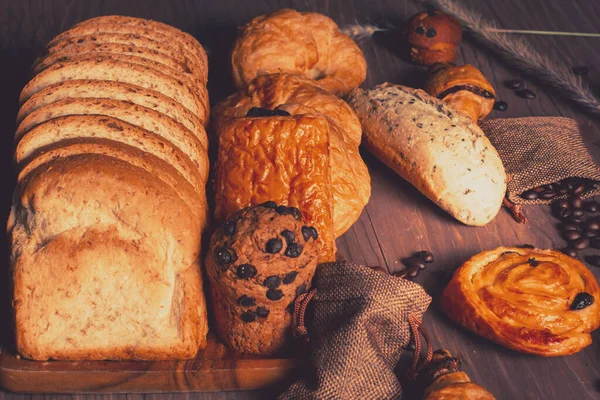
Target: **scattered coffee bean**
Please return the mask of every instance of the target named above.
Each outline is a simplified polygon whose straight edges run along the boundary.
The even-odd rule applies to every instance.
[[[590,246],[595,249],[600,249],[600,237],[594,237],[590,239]]]
[[[521,197],[527,200],[535,200],[539,198],[538,193],[534,190],[528,190],[521,195]]]
[[[271,254],[275,254],[280,252],[283,247],[283,244],[280,238],[274,238],[269,240],[266,244],[266,252]]]
[[[570,209],[566,208],[562,208],[555,212],[555,216],[560,219],[563,220],[567,219],[572,213]]]
[[[307,289],[306,283],[303,283],[297,287],[296,291],[296,295],[298,296],[303,294],[306,293]]]
[[[585,256],[585,261],[589,263],[591,265],[595,267],[600,267],[600,256],[596,255]]]
[[[543,199],[544,200],[549,200],[553,199],[557,195],[555,191],[551,190],[545,190],[543,191],[538,193],[539,198]]]
[[[402,270],[394,273],[393,274],[394,277],[403,278],[405,278],[407,274],[408,271],[406,267],[405,269]]]
[[[580,208],[576,208],[571,210],[571,214],[576,217],[582,217],[584,215],[584,211],[581,209]]]
[[[435,37],[437,33],[435,29],[433,28],[428,28],[426,32],[426,36],[429,38],[431,38]]]
[[[257,316],[261,318],[265,318],[269,315],[269,311],[267,308],[263,306],[260,306],[256,308],[255,312]]]
[[[582,207],[583,201],[580,195],[572,195],[569,201],[571,208],[575,209],[579,209]]]
[[[263,281],[263,285],[270,289],[274,289],[278,288],[281,284],[281,278],[277,276],[269,276]]]
[[[255,276],[257,272],[256,268],[253,265],[249,264],[242,264],[237,267],[236,272],[237,276],[240,278],[245,279],[249,279]]]
[[[293,272],[290,272],[284,276],[283,281],[284,284],[290,284],[294,282],[297,276],[298,272],[295,271],[291,271]]]
[[[221,270],[225,271],[228,267],[227,266],[233,262],[237,261],[237,256],[236,252],[232,249],[224,246],[220,246],[214,249],[214,255],[217,262],[221,267]]]
[[[406,278],[413,279],[418,277],[419,273],[419,267],[417,266],[412,265],[407,268]]]
[[[266,295],[267,298],[272,301],[276,301],[280,300],[283,296],[283,294],[281,290],[277,289],[268,289]]]
[[[415,256],[426,263],[433,263],[434,261],[434,255],[429,251],[423,250],[425,251],[420,251],[416,253],[415,252]]]
[[[295,238],[295,235],[293,231],[289,230],[286,229],[280,233],[282,237],[284,237],[285,240],[287,245],[288,245],[294,242]]]
[[[560,195],[564,195],[568,193],[568,188],[564,186],[560,186],[557,190],[557,193]]]
[[[600,231],[592,231],[586,230],[588,231],[584,231],[584,237],[589,238],[595,237],[600,235]]]
[[[272,201],[267,201],[263,203],[259,205],[259,206],[267,208],[276,209],[278,206],[276,202]]]
[[[312,237],[315,241],[318,237],[318,234],[317,229],[311,226],[303,226],[301,229],[305,242],[309,240]]]
[[[590,67],[586,66],[575,66],[571,68],[572,73],[579,76],[584,76],[588,74],[590,70]]]
[[[600,230],[600,223],[598,220],[592,219],[588,219],[583,225],[584,229],[587,230],[592,231],[596,231]]]
[[[577,250],[573,248],[569,247],[566,248],[562,250],[562,252],[567,255],[573,258],[577,258],[578,254]]]
[[[567,221],[578,224],[582,222],[583,222],[583,217],[579,216],[571,215],[567,218],[566,219]]]
[[[228,220],[223,224],[222,229],[223,234],[227,236],[231,236],[235,233],[236,225],[236,221],[234,220]]]
[[[251,307],[255,305],[255,299],[251,297],[244,295],[243,295],[239,298],[238,299],[238,304],[243,307]]]
[[[581,237],[575,240],[570,243],[570,247],[572,247],[579,250],[586,249],[589,245],[589,239],[588,239],[584,237]]]
[[[417,257],[410,257],[403,259],[402,262],[407,268],[417,268],[418,270],[422,270],[426,267],[424,261]]]
[[[580,310],[585,308],[593,304],[594,302],[594,297],[588,293],[586,292],[582,292],[578,294],[577,294],[572,304],[571,305],[571,310]]]
[[[291,258],[296,258],[300,256],[303,250],[303,246],[298,243],[291,243],[286,249],[284,255]]]
[[[538,193],[542,191],[546,190],[546,187],[544,186],[538,186],[540,187],[536,187],[530,190],[536,191],[534,192]]]
[[[569,208],[569,201],[566,199],[561,199],[554,202],[553,205],[555,207],[558,209]]]
[[[578,225],[573,223],[565,222],[561,224],[560,223],[559,228],[563,231],[579,231],[580,229]]]
[[[506,80],[504,83],[505,87],[506,87],[513,90],[517,90],[522,88],[524,84],[524,83],[522,80],[518,79],[509,79],[511,80]]]
[[[595,213],[599,211],[600,205],[598,202],[594,201],[591,201],[584,203],[583,208],[586,211],[590,213]]]
[[[504,101],[498,101],[494,103],[493,107],[495,110],[502,111],[506,111],[508,108],[508,104]]]
[[[248,323],[256,320],[256,314],[252,311],[244,311],[246,312],[242,313],[241,318],[243,321]]]
[[[535,99],[537,96],[534,92],[528,89],[519,89],[521,90],[517,90],[516,93],[519,97],[527,99]]]
[[[586,188],[585,184],[581,183],[574,185],[572,190],[571,191],[572,194],[579,194],[583,193],[586,189]]]

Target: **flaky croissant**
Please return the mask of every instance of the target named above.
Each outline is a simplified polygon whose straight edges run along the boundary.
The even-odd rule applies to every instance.
[[[318,13],[300,13],[291,9],[282,9],[272,13],[256,17],[243,27],[232,52],[231,58],[234,82],[238,88],[244,88],[255,78],[260,75],[282,72],[303,76],[317,81],[320,86],[330,92],[341,96],[360,85],[366,78],[366,61],[361,51],[354,41],[340,31],[336,23],[328,17]]]
[[[510,247],[501,247],[494,250],[483,252],[472,257],[459,268],[444,291],[439,304],[451,319],[468,329],[513,350],[544,356],[572,355],[592,343],[591,332],[600,326],[600,289],[594,276],[581,262],[558,251]]]
[[[444,101],[457,110],[462,112],[470,117],[475,122],[485,118],[490,112],[494,106],[495,93],[494,89],[490,83],[477,68],[471,65],[456,66],[451,64],[436,64],[429,70],[429,75],[425,83],[424,89],[427,93]]]

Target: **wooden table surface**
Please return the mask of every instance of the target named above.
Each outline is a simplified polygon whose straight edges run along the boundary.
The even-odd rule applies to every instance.
[[[547,206],[526,207],[529,224],[519,226],[503,209],[493,222],[482,228],[466,227],[453,220],[370,154],[362,152],[372,176],[372,198],[357,223],[338,242],[339,252],[348,259],[361,263],[383,266],[392,271],[401,269],[400,259],[417,250],[428,249],[436,254],[436,262],[419,277],[418,281],[435,299],[425,317],[425,325],[436,347],[445,347],[461,358],[464,368],[474,381],[486,387],[499,399],[600,399],[600,330],[593,333],[594,343],[583,351],[572,356],[547,359],[518,353],[503,348],[458,327],[442,314],[437,303],[441,292],[454,270],[471,255],[496,246],[529,243],[542,248],[560,248],[564,246],[555,229]],[[12,167],[12,139],[18,94],[28,79],[28,67],[47,41],[79,20],[102,14],[124,14],[161,20],[194,34],[209,51],[210,63],[209,89],[213,104],[232,91],[226,58],[236,32],[235,27],[258,15],[284,6],[304,11],[316,11],[329,15],[342,26],[353,22],[402,23],[419,9],[413,2],[397,0],[331,0],[284,0],[124,1],[46,1],[16,0],[0,2],[0,118],[1,176],[0,220],[5,221],[9,210],[14,182]],[[561,99],[561,95],[536,84],[534,80],[508,68],[491,53],[473,44],[467,37],[460,46],[457,62],[474,64],[494,84],[499,98],[508,103],[508,112],[492,112],[492,117],[545,116],[568,116],[578,121],[587,144],[596,159],[600,160],[600,119],[579,112]],[[459,0],[481,13],[486,18],[498,21],[503,28],[591,32],[600,33],[600,0]],[[398,41],[391,32],[360,43],[368,62],[369,70],[365,88],[387,81],[414,86],[422,84],[424,69],[408,64],[397,55],[394,45]],[[527,36],[532,46],[574,65],[586,65],[592,68],[588,78],[600,88],[600,38],[585,38],[546,36]],[[261,391],[247,392],[172,394],[173,399],[248,399],[273,397],[274,390],[268,388]],[[522,100],[502,85],[504,79],[524,77],[527,87],[539,95],[535,100]],[[10,316],[7,311],[8,287],[2,287],[2,338],[7,336]],[[102,398],[152,399],[160,395],[103,395]],[[0,399],[37,399],[43,396],[16,395],[0,392]],[[6,240],[1,239],[2,267],[6,269]],[[596,277],[600,278],[600,269],[591,267]]]

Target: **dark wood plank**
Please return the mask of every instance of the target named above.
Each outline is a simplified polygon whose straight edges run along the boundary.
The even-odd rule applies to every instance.
[[[494,222],[482,228],[472,228],[458,224],[368,153],[363,154],[372,174],[373,190],[372,199],[359,220],[348,233],[338,240],[339,254],[357,262],[383,265],[392,271],[400,269],[399,259],[416,250],[427,248],[436,254],[437,262],[418,279],[435,300],[424,321],[436,345],[448,348],[459,356],[471,377],[489,389],[500,399],[535,399],[598,398],[600,367],[600,332],[594,332],[594,344],[574,356],[548,359],[519,354],[502,348],[462,329],[451,322],[440,312],[437,300],[452,273],[464,260],[477,252],[504,244],[530,243],[540,247],[562,247],[563,243],[556,233],[546,207],[527,207],[526,211],[531,223],[518,226],[504,210]],[[50,38],[78,21],[95,15],[119,13],[158,19],[193,33],[210,51],[210,91],[212,102],[217,101],[232,91],[227,69],[227,54],[235,34],[235,27],[254,16],[282,7],[326,13],[342,25],[352,22],[389,22],[399,25],[418,10],[411,2],[373,0],[369,1],[268,0],[248,2],[234,0],[166,2],[162,1],[126,2],[115,0],[82,2],[26,0],[0,3],[0,41],[3,91],[1,96],[4,112],[0,114],[0,124],[9,134],[2,136],[0,163],[4,171],[10,171],[12,150],[10,134],[14,129],[18,91],[26,81],[26,71],[34,56]],[[494,112],[495,117],[562,115],[575,118],[593,155],[600,161],[599,119],[583,114],[561,99],[560,95],[526,77],[527,86],[539,94],[537,99],[526,102],[501,85],[505,79],[521,76],[520,72],[509,68],[485,50],[466,39],[460,47],[458,62],[470,63],[480,68],[495,86],[500,98],[510,103],[506,113]],[[597,22],[600,17],[600,3],[586,0],[562,1],[558,0],[461,1],[486,17],[496,19],[506,28],[597,32]],[[419,87],[424,78],[424,69],[406,63],[398,53],[399,33],[394,32],[360,43],[370,65],[365,88],[387,81]],[[527,36],[533,47],[543,52],[552,53],[572,64],[593,66],[589,79],[600,83],[600,55],[597,51],[599,39],[539,36]],[[195,398],[210,399],[271,397],[273,390],[254,392],[198,393]],[[10,202],[10,193],[2,196],[0,215],[5,218]],[[13,187],[12,174],[2,174],[2,187]],[[106,395],[101,398],[140,399],[142,395]],[[0,398],[29,399],[33,397],[0,393]],[[6,322],[9,317],[5,307],[1,307],[0,316]],[[168,396],[183,400],[190,395],[180,394]],[[595,276],[600,278],[600,270],[594,269]]]

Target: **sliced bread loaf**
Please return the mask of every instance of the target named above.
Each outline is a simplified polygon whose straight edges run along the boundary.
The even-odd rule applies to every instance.
[[[57,83],[75,79],[86,79],[124,82],[158,91],[177,101],[201,119],[205,112],[205,107],[197,93],[190,90],[182,80],[171,77],[161,72],[127,62],[120,61],[105,57],[98,57],[91,59],[73,62],[67,62],[55,64],[33,78],[23,89],[20,96],[21,105],[34,94],[46,87]]]
[[[28,162],[46,147],[65,140],[91,137],[111,140],[129,145],[154,155],[170,164],[189,181],[199,193],[204,193],[205,187],[204,178],[188,156],[170,142],[151,132],[123,121],[107,116],[85,115],[70,115],[56,118],[38,125],[23,136],[16,146],[15,159],[18,164],[23,164]]]
[[[20,124],[14,138],[18,142],[22,136],[35,127],[47,121],[60,117],[70,115],[104,115],[116,118],[154,133],[171,143],[187,154],[195,164],[205,183],[208,176],[209,164],[207,150],[192,133],[183,126],[167,116],[148,108],[125,101],[106,99],[84,98],[67,98],[50,104],[35,111],[27,116]]]

